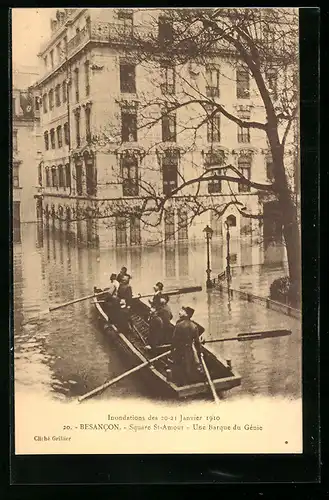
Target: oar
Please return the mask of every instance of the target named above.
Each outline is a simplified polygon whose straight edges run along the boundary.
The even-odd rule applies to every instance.
[[[211,390],[214,399],[214,403],[219,404],[219,399],[217,395],[215,387],[213,382],[211,379],[209,371],[205,362],[204,359],[203,353],[201,353],[200,357],[204,372],[205,372],[207,380]]]
[[[283,336],[289,336],[292,332],[289,330],[274,330],[272,331],[265,331],[255,332],[241,333],[236,336],[232,337],[226,337],[221,339],[207,340],[202,341],[202,344],[222,342],[227,341],[231,341],[235,340],[240,341],[257,340],[267,338],[271,338]]]
[[[42,311],[40,311],[38,315],[34,317],[29,319],[25,322],[22,324],[25,324],[35,320],[42,316],[51,312],[65,307],[70,305],[90,299],[101,295],[105,295],[103,294],[107,292],[102,291],[102,292],[95,293],[82,297],[73,300],[60,304],[52,306]]]
[[[195,286],[191,287],[187,287],[168,291],[163,291],[164,295],[170,295],[170,296],[174,295],[178,295],[187,293],[191,293],[195,292],[202,291],[202,286]],[[153,294],[139,295],[132,298],[138,299],[152,297],[154,296],[154,292]]]
[[[119,381],[123,379],[131,374],[136,372],[158,360],[170,354],[172,350],[170,350],[144,362],[136,367],[135,367],[115,378],[109,381],[89,392],[82,396],[78,398],[78,403],[104,390]]]
[[[58,305],[52,306],[40,312],[37,316],[33,317],[22,323],[24,325],[28,323],[38,319],[42,316],[47,314],[53,311],[63,308],[67,306],[93,298],[107,293],[105,288],[105,290],[69,301]],[[202,286],[197,286],[193,287],[188,287],[174,290],[166,292],[167,295],[177,295],[187,293],[191,293],[202,290]],[[155,294],[150,294],[146,295],[139,295],[132,298],[136,299],[144,298],[151,297]]]
[[[272,330],[274,331],[269,331],[251,332],[238,334],[237,336],[231,337],[226,337],[219,339],[209,340],[205,340],[201,341],[202,344],[215,343],[219,342],[232,341],[236,340],[239,341],[257,340],[265,338],[272,338],[282,336],[286,336],[291,335],[292,332],[289,330]],[[156,347],[157,349],[164,348],[169,348],[172,344],[163,344]]]

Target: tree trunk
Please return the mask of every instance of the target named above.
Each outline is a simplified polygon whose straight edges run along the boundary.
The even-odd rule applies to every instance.
[[[290,281],[297,294],[300,290],[301,274],[301,248],[300,233],[297,214],[297,208],[293,199],[293,194],[289,187],[284,163],[283,150],[281,146],[272,149],[274,168],[275,184],[282,220],[283,230],[283,234],[286,246],[289,274]]]

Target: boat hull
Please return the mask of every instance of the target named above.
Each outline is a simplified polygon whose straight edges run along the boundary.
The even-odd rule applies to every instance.
[[[139,373],[150,389],[159,396],[177,399],[194,398],[205,396],[210,394],[210,388],[206,380],[181,386],[177,385],[168,378],[163,365],[164,361],[159,361],[142,369]],[[124,356],[127,363],[132,368],[161,353],[161,349],[156,353],[151,355],[144,350],[140,340],[136,337],[136,341],[120,331],[114,320],[108,317],[100,297],[95,297],[93,301],[102,330],[107,335],[109,339],[121,352]],[[212,371],[215,375],[212,378],[216,391],[219,393],[230,390],[237,386],[241,385],[241,377],[232,371],[231,367],[227,366],[223,360],[213,354],[204,346],[202,346],[203,355],[207,363],[213,367]],[[135,299],[131,310],[136,311],[141,318],[146,316],[149,310],[148,306],[139,300]]]

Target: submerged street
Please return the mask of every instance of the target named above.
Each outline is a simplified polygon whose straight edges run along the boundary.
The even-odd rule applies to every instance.
[[[169,298],[175,322],[180,305],[189,305],[195,309],[194,319],[206,328],[206,339],[230,337],[243,332],[284,328],[293,330],[291,336],[248,342],[230,342],[208,345],[209,349],[220,354],[226,360],[231,360],[233,369],[243,377],[241,386],[228,392],[225,397],[232,399],[244,395],[268,397],[279,396],[290,399],[301,398],[301,334],[299,321],[256,304],[237,299],[228,302],[227,295],[214,290],[207,292],[205,288],[206,253],[204,242],[173,247],[132,248],[100,250],[92,248],[80,248],[49,233],[41,233],[33,223],[22,227],[21,242],[13,245],[14,274],[14,338],[16,390],[29,391],[52,398],[66,400],[83,394],[127,370],[124,359],[115,350],[98,327],[92,304],[89,300],[52,312],[29,324],[23,323],[51,305],[63,303],[92,293],[94,286],[107,286],[110,273],[119,271],[124,264],[132,276],[131,284],[134,294],[151,293],[153,284],[160,279],[167,290],[185,286],[202,285],[203,291]],[[268,275],[272,280],[285,274],[281,249],[274,249],[263,266],[264,255],[259,247],[233,241],[231,246],[237,268],[233,270],[233,279],[244,286],[251,281],[254,291],[265,282]],[[133,375],[105,391],[102,398],[121,397],[150,398],[147,388]],[[224,270],[226,251],[220,240],[213,240],[211,256],[213,277]]]

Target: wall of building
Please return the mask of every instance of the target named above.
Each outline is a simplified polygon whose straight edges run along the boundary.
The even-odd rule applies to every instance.
[[[164,148],[176,146],[180,149],[179,172],[185,181],[201,174],[205,167],[205,155],[214,150],[224,151],[226,165],[237,167],[240,156],[248,156],[251,160],[251,180],[263,183],[269,181],[266,170],[268,148],[265,131],[250,128],[250,142],[238,142],[238,128],[235,123],[221,115],[221,134],[219,143],[207,142],[207,125],[198,126],[202,110],[199,104],[184,106],[177,111],[177,143],[162,143],[160,106],[167,98],[161,94],[160,65],[144,60],[136,65],[136,93],[122,94],[120,90],[120,60],[139,61],[139,55],[119,44],[88,44],[89,32],[103,41],[109,40],[118,24],[117,9],[72,9],[70,25],[61,21],[41,54],[41,59],[48,64],[39,83],[40,95],[45,95],[69,77],[72,82],[69,93],[69,106],[61,100],[61,104],[46,112],[41,112],[41,133],[62,127],[63,145],[59,148],[56,139],[55,149],[44,150],[43,165],[44,206],[54,206],[55,214],[62,206],[78,213],[88,208],[101,210],[102,218],[92,225],[84,219],[80,222],[71,222],[70,230],[83,241],[95,242],[106,245],[117,244],[116,234],[118,230],[115,220],[104,218],[104,208],[113,214],[118,199],[123,198],[120,159],[125,150],[135,150],[139,159],[140,185],[147,181],[149,187],[162,195],[162,181],[161,160]],[[264,122],[265,113],[254,82],[250,80],[250,94],[248,98],[238,99],[236,89],[236,63],[221,57],[210,60],[220,70],[219,87],[219,96],[214,99],[234,115],[241,114],[243,118]],[[196,218],[188,229],[188,238],[194,240],[202,237],[202,228],[206,224],[216,225],[216,237],[222,237],[224,220],[230,215],[235,216],[235,225],[232,229],[233,237],[259,237],[261,226],[257,220],[244,217],[231,205],[219,221],[214,221],[214,215],[209,211]],[[262,203],[255,188],[240,193],[237,183],[222,181],[221,193],[209,195],[207,183],[202,183],[198,193],[209,207],[220,207],[231,201],[232,193],[237,196],[249,212],[258,215],[262,213]],[[206,94],[205,66],[198,64],[193,64],[193,73],[190,64],[176,68],[176,97],[181,101],[191,94],[191,87],[185,82],[191,80],[197,96]],[[121,105],[138,102],[137,118],[139,127],[137,142],[121,143]],[[63,165],[70,163],[71,185],[51,187],[44,184],[46,169]],[[146,244],[164,238],[164,220],[156,227],[157,213],[141,222],[141,241]],[[86,151],[93,156],[93,164],[97,172],[97,201],[86,193],[85,159],[84,155]],[[52,74],[49,66],[50,52],[53,51],[53,70],[63,63],[64,37],[67,37],[69,54],[75,54],[70,60],[70,68]],[[141,13],[136,11],[134,22],[147,31],[158,15],[155,11]],[[85,111],[87,105],[91,108],[91,134],[96,141],[91,146],[87,144]],[[81,196],[77,192],[76,160],[81,162],[83,171]],[[65,121],[70,123],[71,155],[69,161],[69,148],[65,143],[63,130]],[[144,191],[140,188],[139,197],[126,197],[122,207],[140,204]],[[178,225],[178,211],[182,202],[175,199],[172,203],[174,211],[174,227]],[[77,144],[75,113],[80,109],[80,145]],[[75,97],[74,72],[79,69],[79,101]],[[197,187],[189,186],[180,195],[193,195]],[[88,70],[90,89],[86,90],[85,63],[89,62]],[[129,223],[126,237],[119,237],[127,244],[131,244]],[[56,220],[54,225],[59,224],[61,230],[63,225]],[[197,130],[192,130],[193,124],[197,126]],[[154,122],[152,127],[144,126]],[[178,239],[176,232],[173,241]]]
[[[34,83],[38,76],[37,69],[30,67],[13,68],[12,81],[13,86],[12,95],[12,167],[13,197],[13,223],[15,231],[19,232],[18,226],[22,223],[36,222],[36,211],[34,195],[37,193],[38,179],[38,174],[37,165],[40,154],[37,152],[41,150],[39,126],[39,114],[34,97],[28,90],[30,85]]]

